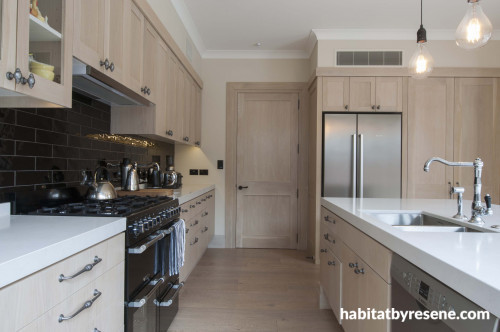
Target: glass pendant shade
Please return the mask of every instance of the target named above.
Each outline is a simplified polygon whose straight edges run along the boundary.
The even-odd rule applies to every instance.
[[[468,7],[466,14],[459,25],[455,33],[456,43],[459,47],[466,49],[474,49],[485,45],[491,37],[493,28],[491,23],[484,13],[478,2],[478,1],[469,0],[467,5]]]
[[[425,43],[419,42],[417,44],[417,48],[415,52],[411,58],[409,64],[409,72],[412,77],[418,79],[425,78],[432,72],[434,65],[434,61]]]

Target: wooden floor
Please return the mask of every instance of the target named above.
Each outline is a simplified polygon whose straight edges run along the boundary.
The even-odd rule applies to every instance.
[[[319,266],[305,259],[305,253],[293,250],[242,249],[208,249],[189,277],[180,295],[180,310],[168,331],[240,331],[327,331],[342,332],[331,310],[319,310]]]

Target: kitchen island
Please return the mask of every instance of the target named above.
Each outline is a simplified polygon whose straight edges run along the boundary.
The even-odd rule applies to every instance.
[[[322,206],[393,252],[399,255],[496,316],[500,316],[500,234],[497,229],[490,227],[496,225],[500,225],[500,205],[493,205],[493,215],[483,217],[485,224],[481,226],[455,220],[450,218],[457,212],[457,204],[455,200],[425,199],[363,199],[341,198],[322,198]],[[397,212],[411,211],[416,212],[425,212],[431,215],[448,218],[452,222],[480,230],[485,232],[412,232],[404,231],[378,220],[372,213],[384,211]],[[464,201],[464,212],[470,216],[471,201]]]

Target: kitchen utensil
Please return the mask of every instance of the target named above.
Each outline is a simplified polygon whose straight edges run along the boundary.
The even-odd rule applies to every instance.
[[[123,190],[132,191],[138,191],[139,189],[139,176],[137,168],[137,162],[135,162],[132,167],[128,170],[126,183],[124,188],[122,188]]]
[[[160,167],[158,163],[153,163],[153,167],[148,170],[148,187],[151,188],[161,188],[162,184],[162,173]]]
[[[173,187],[176,184],[177,180],[177,174],[175,171],[173,166],[169,166],[167,172],[165,173],[164,180],[163,188]]]
[[[87,193],[87,199],[92,200],[102,200],[115,199],[117,196],[114,186],[106,179],[101,179],[97,180],[97,175],[99,171],[103,171],[107,170],[103,167],[98,167],[94,173],[94,178],[91,184]],[[85,178],[85,170],[83,174]]]

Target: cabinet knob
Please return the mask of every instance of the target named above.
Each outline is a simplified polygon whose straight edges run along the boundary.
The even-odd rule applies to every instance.
[[[381,106],[379,105],[377,105],[377,110],[380,110],[381,108]]]
[[[196,141],[195,144],[196,146],[200,146],[201,145],[200,141]]]
[[[34,86],[36,82],[33,74],[31,73],[28,78],[27,81],[29,87],[31,90]]]
[[[148,87],[146,92],[148,96],[149,95],[151,94],[151,89],[149,88]]]
[[[327,251],[327,249],[320,249],[321,254],[322,253],[326,253]]]
[[[112,73],[114,71],[115,67],[114,63],[112,61],[109,67],[109,69]]]
[[[173,131],[171,130],[169,130],[165,133],[169,136],[173,136]]]
[[[147,90],[148,90],[147,86],[143,86],[145,87],[141,88],[141,92],[144,94],[147,94]]]
[[[358,267],[358,263],[350,263],[348,264],[350,268],[357,268]]]
[[[106,58],[104,61],[100,60],[100,66],[105,68],[107,71],[110,67],[110,64],[108,59]]]
[[[375,110],[376,106],[374,105],[372,105],[371,108],[373,110]]]
[[[344,108],[345,110],[349,110],[349,106],[347,105],[345,105]]]
[[[328,261],[328,265],[333,266],[337,265],[336,264],[335,261]]]
[[[14,73],[10,72],[10,71],[6,73],[6,77],[8,81],[9,80],[15,79],[16,83],[16,84],[20,84],[23,78],[22,74],[19,68],[16,68],[15,72]]]
[[[354,271],[355,274],[364,274],[365,272],[363,268],[359,269],[357,267]]]
[[[184,137],[184,141],[189,142],[189,137],[185,136],[187,137]]]

